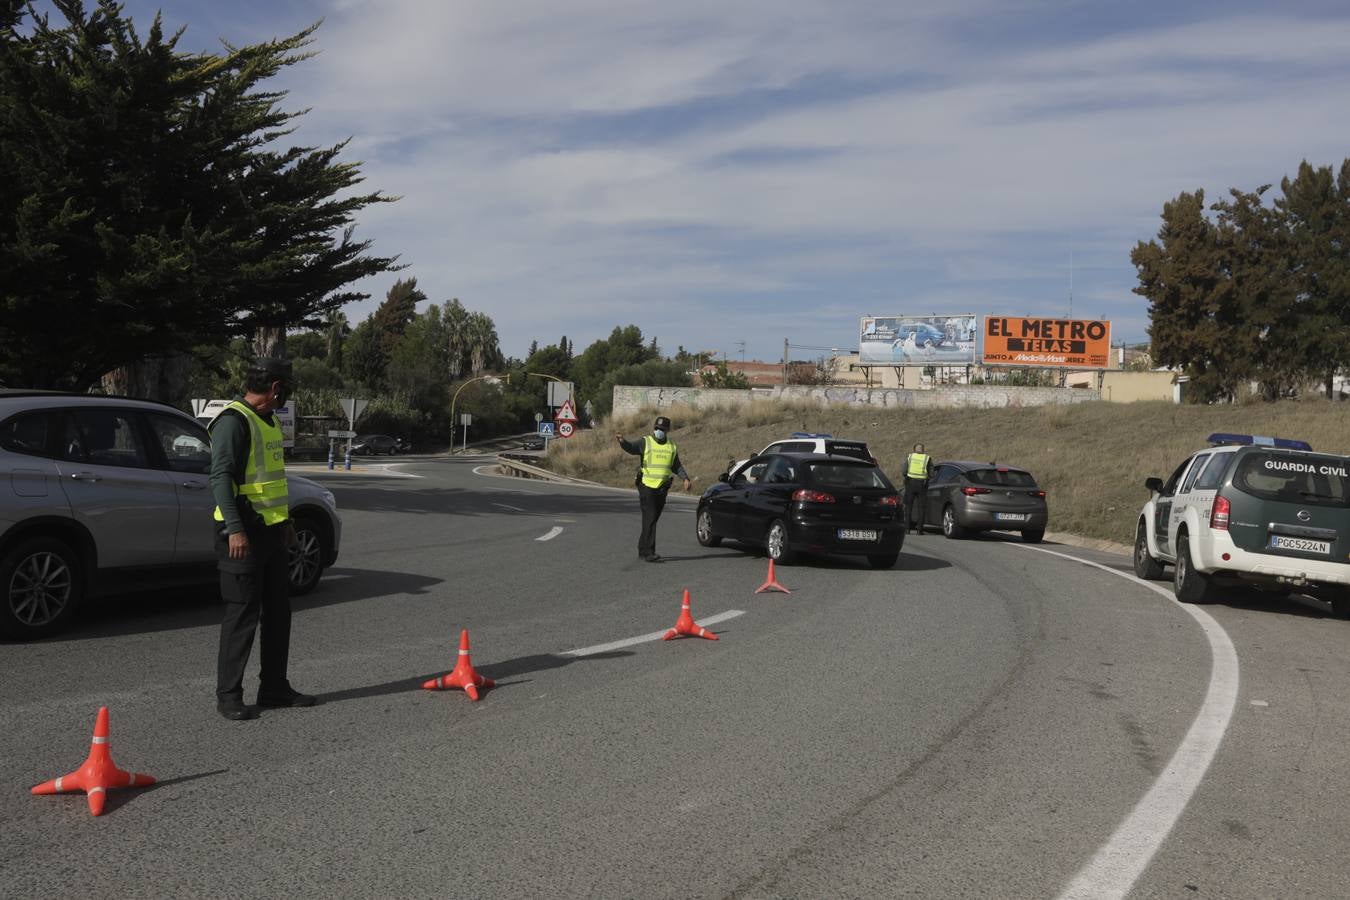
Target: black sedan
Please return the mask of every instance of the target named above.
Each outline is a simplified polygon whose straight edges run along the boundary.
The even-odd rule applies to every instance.
[[[1025,542],[1034,543],[1042,541],[1048,520],[1046,495],[1029,472],[1018,468],[987,462],[947,461],[935,464],[926,493],[925,525],[939,525],[947,538],[958,539],[972,532],[993,530],[1018,531]]]
[[[799,553],[865,555],[872,566],[887,569],[896,563],[905,537],[898,492],[874,462],[820,454],[786,453],[754,457],[723,476],[701,496],[696,517],[697,538],[704,547],[718,546],[724,538],[764,547],[770,559],[787,564]]]
[[[352,445],[352,454],[357,455],[376,455],[383,454],[394,455],[404,448],[403,443],[400,439],[391,436],[379,434],[359,435]]]

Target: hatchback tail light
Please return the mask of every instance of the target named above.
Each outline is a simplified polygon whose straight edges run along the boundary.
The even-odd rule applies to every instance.
[[[1042,490],[1035,490],[1026,492],[1031,496],[1043,499],[1047,496],[1046,491]]]
[[[1228,531],[1231,508],[1230,500],[1220,495],[1215,497],[1210,514],[1210,528]]]
[[[887,495],[880,498],[879,502],[881,506],[898,507],[899,503],[899,497],[896,495]]]
[[[980,494],[987,494],[992,492],[990,488],[980,487],[972,487],[969,486],[961,488],[962,493],[967,496],[972,496]]]
[[[831,503],[837,502],[835,497],[828,493],[807,489],[799,489],[792,494],[792,500],[802,502]]]

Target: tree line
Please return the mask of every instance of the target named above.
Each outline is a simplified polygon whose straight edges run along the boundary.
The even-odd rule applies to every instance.
[[[1268,400],[1291,396],[1312,385],[1333,397],[1335,376],[1350,366],[1350,158],[1337,169],[1301,163],[1295,176],[1281,179],[1279,196],[1268,197],[1272,184],[1249,191],[1231,189],[1227,198],[1206,207],[1204,191],[1184,192],[1164,204],[1157,239],[1138,243],[1130,255],[1140,282],[1134,291],[1149,301],[1151,356],[1158,365],[1182,367],[1190,378],[1192,399],[1202,402],[1239,399],[1254,386],[1257,395]]]

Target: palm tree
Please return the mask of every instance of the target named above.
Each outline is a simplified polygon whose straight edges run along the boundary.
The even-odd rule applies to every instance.
[[[470,314],[457,298],[443,303],[442,325],[446,333],[448,373],[451,380],[456,380],[462,375],[469,346],[468,325]]]
[[[325,317],[326,345],[326,363],[335,370],[341,370],[342,353],[343,345],[351,331],[347,316],[340,310],[333,310]]]
[[[498,338],[493,320],[485,314],[480,312],[469,313],[467,329],[469,341],[468,347],[471,363],[472,375],[477,376],[483,373],[488,367],[497,365],[501,359],[501,355]]]

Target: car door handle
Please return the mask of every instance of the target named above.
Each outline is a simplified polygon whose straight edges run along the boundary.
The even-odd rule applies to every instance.
[[[193,490],[203,490],[206,488],[206,484],[198,482],[193,482],[190,481],[186,482],[182,482],[181,486],[186,489]]]
[[[94,473],[86,472],[78,472],[71,475],[71,479],[91,483],[101,481],[102,477]]]

